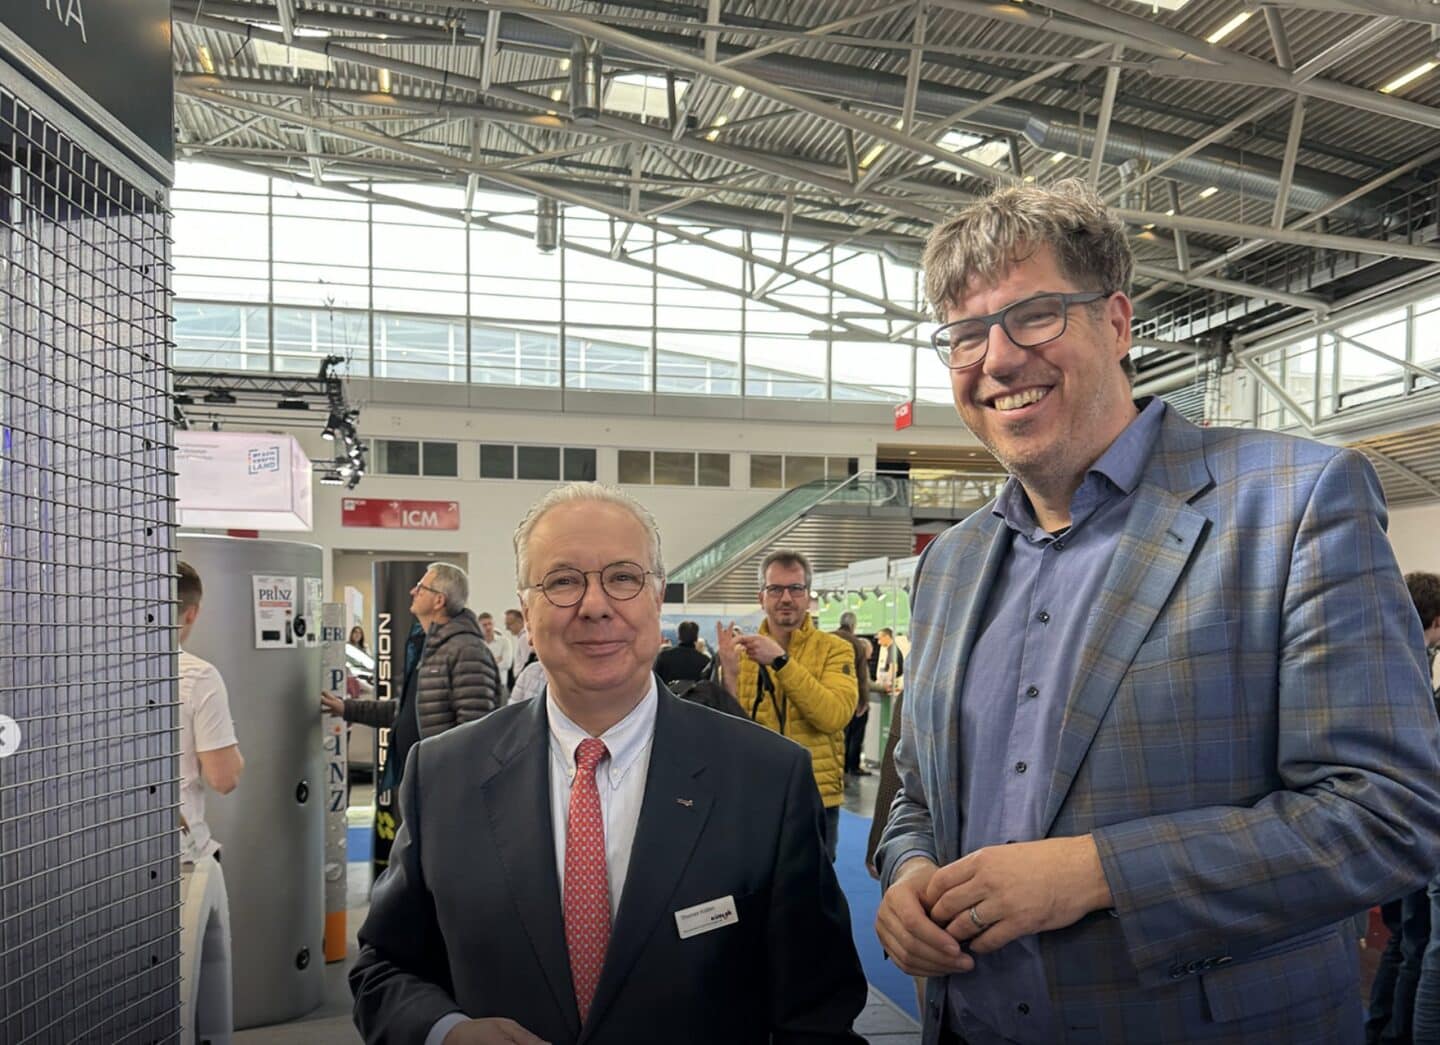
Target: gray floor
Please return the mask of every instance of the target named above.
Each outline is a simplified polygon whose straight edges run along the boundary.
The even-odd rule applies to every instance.
[[[304,1018],[284,1024],[239,1031],[232,1038],[234,1045],[355,1045],[361,1040],[351,1020],[351,1000],[346,976],[357,954],[355,935],[367,912],[369,864],[352,862],[349,866],[348,887],[350,909],[347,922],[349,937],[346,960],[326,966],[326,997],[321,1006]],[[920,1045],[919,1027],[909,1016],[872,987],[866,1006],[855,1029],[873,1045]],[[854,781],[847,787],[845,807],[868,817],[873,806],[878,774]],[[371,801],[369,788],[355,786],[352,790],[352,805],[364,805]]]

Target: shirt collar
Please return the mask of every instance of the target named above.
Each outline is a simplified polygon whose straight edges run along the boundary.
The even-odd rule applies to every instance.
[[[1165,401],[1157,396],[1139,401],[1142,409],[1090,468],[1072,499],[1071,508],[1072,527],[1077,526],[1103,499],[1106,481],[1126,497],[1138,486],[1159,433],[1166,407]],[[1013,530],[1034,540],[1048,539],[1050,535],[1040,532],[1029,499],[1019,481],[1013,476],[1006,481],[991,512]]]
[[[657,681],[652,673],[646,694],[634,709],[600,736],[608,751],[607,770],[610,787],[616,788],[648,747],[653,737],[658,701]],[[589,733],[569,719],[547,693],[545,698],[552,752],[563,765],[570,779],[576,773],[575,756],[580,742],[589,737]]]

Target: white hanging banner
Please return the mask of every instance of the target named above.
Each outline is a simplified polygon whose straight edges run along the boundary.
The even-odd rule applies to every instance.
[[[345,720],[338,716],[325,714],[322,718],[322,739],[326,764],[325,850],[324,862],[326,915],[324,941],[326,962],[340,961],[346,957],[348,757]],[[318,627],[321,664],[321,689],[342,697],[346,696],[345,605],[338,603],[324,603],[319,610]]]

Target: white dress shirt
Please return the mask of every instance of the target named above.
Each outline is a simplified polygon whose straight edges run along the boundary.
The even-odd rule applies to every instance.
[[[504,681],[513,664],[514,650],[514,643],[510,635],[502,629],[494,629],[493,634],[493,639],[485,643],[495,661],[502,681]]]
[[[644,794],[652,748],[658,697],[656,682],[652,674],[647,693],[626,717],[599,736],[609,752],[596,768],[595,776],[604,828],[612,926],[616,918],[626,878]],[[575,754],[580,743],[591,735],[567,717],[552,699],[545,702],[550,736],[549,773],[556,872],[563,899],[565,856],[571,788],[576,774]],[[427,1036],[424,1045],[441,1045],[448,1031],[469,1018],[456,1011],[438,1019]]]

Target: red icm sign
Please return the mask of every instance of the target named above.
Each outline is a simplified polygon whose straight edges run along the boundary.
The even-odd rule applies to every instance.
[[[416,530],[458,530],[460,522],[458,502],[448,501],[398,500],[344,498],[342,502],[342,526],[409,529]]]
[[[910,427],[913,423],[913,401],[907,401],[894,406],[894,427],[897,431]]]

